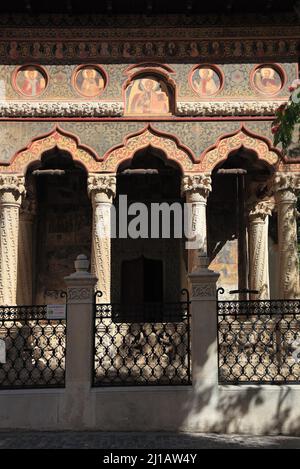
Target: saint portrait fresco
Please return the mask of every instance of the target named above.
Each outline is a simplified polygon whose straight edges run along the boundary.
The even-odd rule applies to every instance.
[[[94,66],[86,66],[88,67],[83,67],[78,70],[75,74],[74,81],[74,86],[76,90],[82,95],[86,97],[96,97],[100,95],[104,89],[105,85],[105,80],[103,75],[99,69]]]
[[[170,99],[167,87],[164,81],[154,76],[148,76],[146,77],[134,79],[129,85],[126,90],[126,110],[127,114],[142,114],[153,115],[170,114]]]
[[[255,87],[260,93],[269,94],[274,94],[280,91],[282,87],[282,78],[279,72],[275,68],[268,66],[263,66],[259,68],[254,72],[253,82]]]
[[[38,67],[34,66],[26,66],[19,69],[16,74],[15,79],[15,86],[18,92],[28,97],[37,97],[42,94],[45,89],[47,85],[47,80],[46,75],[44,71]]]
[[[220,90],[221,86],[221,80],[219,75],[215,69],[208,67],[204,66],[196,69],[193,71],[191,79],[193,89],[202,97],[210,96],[216,94]]]

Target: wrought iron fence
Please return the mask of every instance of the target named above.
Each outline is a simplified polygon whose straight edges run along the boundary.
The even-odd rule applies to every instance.
[[[186,301],[175,303],[131,305],[131,307],[118,304],[98,304],[95,300],[93,386],[164,385],[182,385],[191,383],[190,336],[190,322],[189,299],[187,289],[182,291],[186,295]],[[97,292],[96,297],[101,296],[101,292]]]
[[[0,389],[47,387],[63,387],[65,383],[66,326],[66,319],[51,319],[47,317],[47,306],[42,305],[38,306],[0,306],[0,344],[2,353],[0,359]]]
[[[275,300],[221,301],[217,300],[218,335],[219,382],[223,384],[280,384],[284,383],[291,384],[296,384],[300,382],[300,300]],[[217,293],[221,294],[225,291],[220,288]]]

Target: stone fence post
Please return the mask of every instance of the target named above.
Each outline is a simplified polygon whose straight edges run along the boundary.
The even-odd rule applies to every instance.
[[[192,375],[193,385],[197,388],[212,388],[218,385],[218,366],[217,343],[217,315],[216,292],[216,284],[220,274],[210,270],[206,267],[202,267],[190,274],[189,277],[191,284],[191,304],[192,326]]]
[[[97,277],[88,272],[89,262],[85,255],[79,255],[75,262],[75,266],[76,272],[64,278],[67,286],[67,296],[68,302],[67,309],[67,333],[66,356],[66,380],[65,419],[69,424],[71,428],[78,428],[89,427],[92,420],[92,407],[90,404],[90,391],[92,379],[92,359],[93,343],[94,339],[93,334],[93,315],[94,293]]]

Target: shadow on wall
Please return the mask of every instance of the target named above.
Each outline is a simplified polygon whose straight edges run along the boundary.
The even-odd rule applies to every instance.
[[[208,347],[205,363],[199,366],[196,372],[197,377],[194,383],[192,397],[184,406],[185,419],[182,426],[185,429],[189,427],[189,431],[225,433],[233,433],[265,435],[279,434],[290,435],[300,435],[300,413],[299,409],[300,399],[300,386],[253,385],[231,386],[217,386],[216,381],[216,376],[208,378],[212,369],[217,370],[215,362],[217,347],[215,342]]]

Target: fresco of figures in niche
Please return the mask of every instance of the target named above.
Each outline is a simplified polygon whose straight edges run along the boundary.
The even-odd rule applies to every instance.
[[[202,97],[210,96],[216,94],[220,90],[221,86],[221,80],[220,75],[213,67],[206,66],[196,68],[192,73],[191,78],[192,87],[198,95]]]
[[[150,75],[136,78],[131,81],[126,90],[126,113],[133,115],[165,115],[170,113],[170,94],[167,86],[163,80],[156,76]]]
[[[239,40],[225,39],[218,41],[207,38],[196,41],[182,40],[168,41],[162,40],[160,31],[158,27],[153,33],[159,36],[156,41],[142,40],[136,40],[126,41],[122,40],[109,42],[104,40],[95,42],[91,40],[80,42],[73,40],[51,42],[10,41],[0,42],[0,60],[16,60],[20,59],[30,61],[34,59],[53,60],[65,60],[85,58],[95,59],[100,57],[107,58],[122,58],[131,60],[160,57],[177,57],[183,59],[191,58],[198,62],[202,58],[225,57],[230,59],[234,57],[241,58],[248,57],[278,57],[278,55],[288,55],[294,58],[297,48],[297,39],[289,40],[278,39],[260,40],[247,39]]]
[[[44,91],[47,85],[47,78],[45,73],[40,67],[34,66],[25,66],[18,69],[15,74],[13,78],[14,85],[16,89],[19,93],[28,97],[37,97],[41,95]]]
[[[255,70],[253,80],[254,85],[259,92],[265,94],[275,94],[279,92],[283,84],[281,75],[278,70],[273,67],[267,66],[261,66]]]
[[[26,66],[20,67],[9,65],[0,65],[0,89],[6,99],[38,99],[42,97],[43,100],[52,99],[72,100],[93,99],[123,101],[123,90],[128,64],[111,64],[87,66],[65,65]],[[279,66],[266,64],[259,66],[253,63],[233,64],[204,65],[199,65],[195,69],[191,63],[179,64],[172,63],[168,65],[174,72],[169,75],[176,83],[176,96],[178,101],[196,101],[206,97],[195,90],[194,83],[200,84],[202,80],[198,72],[201,67],[214,69],[224,81],[216,94],[207,94],[207,99],[213,96],[217,99],[226,97],[247,98],[262,96],[273,96],[267,92],[272,86],[270,79],[275,81],[275,89],[279,88],[276,82],[281,83],[281,78],[285,77],[276,94],[276,96],[285,98],[289,97],[288,85],[298,76],[297,63],[283,63]],[[258,89],[254,82],[260,72],[260,67],[275,70],[275,75],[261,82],[263,92]],[[83,71],[87,68],[95,68],[96,74],[92,71],[90,75],[91,82],[83,85],[84,75],[89,78]],[[32,79],[28,80],[28,73],[23,73],[33,67],[37,71],[33,74]],[[211,84],[213,80],[217,86],[219,78],[215,75],[208,80]],[[147,75],[144,64],[136,72]],[[205,86],[205,92],[211,92],[214,86]],[[91,96],[96,93],[95,97]]]
[[[105,85],[105,80],[103,75],[101,71],[97,67],[93,66],[82,67],[75,72],[74,81],[74,86],[76,91],[80,94],[84,96],[92,98],[100,95],[104,89]]]

